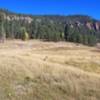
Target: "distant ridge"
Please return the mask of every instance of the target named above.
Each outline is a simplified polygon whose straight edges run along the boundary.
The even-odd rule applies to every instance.
[[[93,18],[89,16],[85,15],[70,15],[66,16],[58,15],[37,15],[21,14],[15,13],[10,11],[6,9],[0,9],[0,14],[3,14],[4,18],[5,25],[4,27],[7,38],[20,38],[21,35],[20,30],[21,27],[25,27],[25,28],[28,33],[30,38],[33,39],[33,38],[47,40],[52,41],[56,41],[65,40],[66,34],[65,35],[65,30],[66,24],[71,31],[69,31],[70,35],[70,39],[66,39],[68,40],[66,41],[76,42],[82,43],[79,40],[73,39],[73,41],[72,40],[71,34],[74,34],[78,33],[78,37],[76,36],[76,38],[81,38],[80,37],[80,35],[83,39],[83,35],[85,35],[89,37],[95,37],[95,43],[99,42],[100,40],[100,21]],[[87,42],[90,40],[86,40],[88,41],[84,44],[88,44]],[[73,36],[74,38],[75,38],[75,36]],[[9,26],[9,30],[8,28]]]

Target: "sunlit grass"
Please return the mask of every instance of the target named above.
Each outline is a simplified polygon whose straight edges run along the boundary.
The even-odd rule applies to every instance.
[[[28,41],[24,42],[14,40],[16,41],[8,41],[4,44],[0,44],[0,100],[99,100],[100,98],[100,62],[99,64],[100,58],[100,54],[99,52],[95,52],[93,51],[97,49],[93,47],[82,46],[84,45],[78,45],[70,43],[60,42],[56,43],[50,42],[42,42],[34,40],[35,41]]]

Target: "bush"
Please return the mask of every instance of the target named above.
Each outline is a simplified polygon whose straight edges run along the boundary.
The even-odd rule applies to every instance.
[[[21,28],[21,38],[24,42],[25,41],[29,39],[29,34],[27,33],[25,28],[23,28],[25,27]]]

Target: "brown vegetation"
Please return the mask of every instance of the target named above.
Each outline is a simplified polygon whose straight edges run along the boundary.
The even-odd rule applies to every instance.
[[[97,49],[93,47],[82,46],[84,45],[78,45],[70,43],[60,42],[56,43],[50,42],[41,42],[36,40],[32,41],[24,41],[26,42],[13,40],[14,41],[7,41],[3,44],[0,44],[0,100],[99,100],[100,98],[100,52],[96,52],[92,51]]]

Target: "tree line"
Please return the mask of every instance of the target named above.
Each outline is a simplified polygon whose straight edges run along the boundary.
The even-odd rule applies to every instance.
[[[70,27],[71,26],[67,24],[65,27],[65,33],[64,31],[65,35],[65,40],[68,41],[77,43],[81,43],[87,45],[93,46],[94,45],[98,42],[98,37],[97,33],[93,30],[89,30],[88,28],[86,33],[85,34],[83,29],[82,31],[82,27],[72,27],[74,28]],[[86,29],[85,28],[85,30],[86,30]]]
[[[75,18],[72,17],[68,17],[66,20],[66,17],[56,16],[32,16],[33,20],[31,23],[29,23],[24,20],[8,20],[4,18],[4,13],[1,12],[0,15],[0,40],[4,41],[6,39],[20,39],[24,40],[33,39],[41,39],[45,41],[65,41],[63,40],[72,42],[81,43],[87,45],[95,45],[99,40],[100,42],[100,32],[96,32],[95,30],[90,30],[83,26],[76,26],[70,27],[72,26],[68,23],[71,22],[71,18],[76,19],[77,15]],[[84,17],[84,20],[88,20],[88,17]],[[79,17],[80,21],[82,21],[82,19],[83,18]],[[73,21],[74,22],[75,20],[73,20]],[[66,24],[67,23],[69,24]]]

